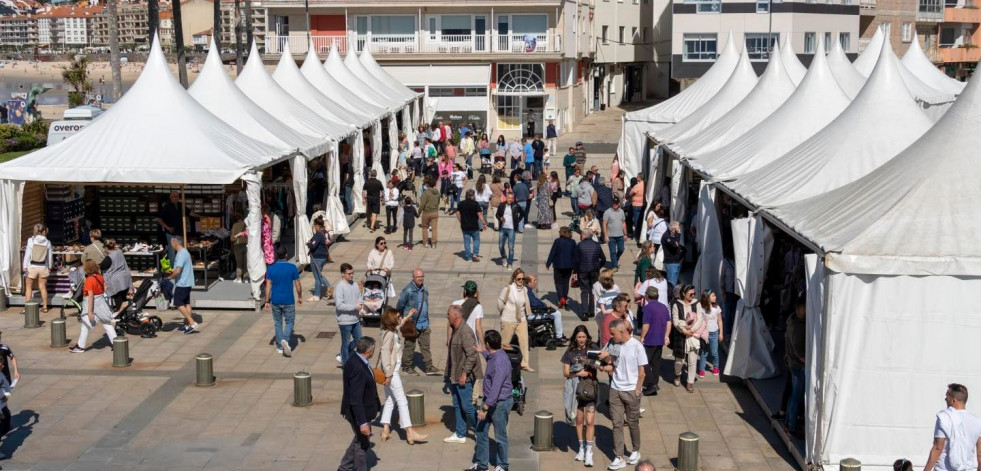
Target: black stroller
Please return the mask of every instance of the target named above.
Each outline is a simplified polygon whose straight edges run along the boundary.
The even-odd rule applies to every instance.
[[[510,345],[510,350],[505,349],[512,368],[511,379],[513,389],[512,390],[513,404],[512,409],[522,416],[525,408],[527,388],[521,374],[522,355],[515,336]]]
[[[138,334],[143,338],[151,338],[156,336],[156,332],[162,328],[163,324],[162,320],[159,316],[147,314],[144,310],[149,301],[160,293],[160,285],[158,279],[146,279],[139,285],[132,298],[123,310],[117,314],[115,328],[118,335],[133,334]]]
[[[554,310],[550,306],[545,308],[532,308],[532,314],[528,319],[528,333],[531,347],[544,346],[548,351],[555,350],[559,345],[555,338],[554,315]]]
[[[68,275],[70,286],[69,292],[64,295],[64,301],[60,309],[60,319],[66,319],[65,312],[66,308],[74,308],[76,311],[75,315],[77,319],[81,320],[82,304],[84,295],[83,290],[85,278],[82,268],[75,268],[70,271]]]

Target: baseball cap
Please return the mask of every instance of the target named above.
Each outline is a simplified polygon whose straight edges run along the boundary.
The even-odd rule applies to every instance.
[[[462,287],[467,291],[475,291],[479,288],[476,282],[472,280],[467,280]]]

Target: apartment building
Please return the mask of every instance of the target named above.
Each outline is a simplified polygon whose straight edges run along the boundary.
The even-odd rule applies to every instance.
[[[148,22],[147,8],[146,4],[130,3],[118,3],[117,12],[119,28],[119,44],[125,47],[147,44]],[[108,47],[109,43],[108,30],[109,23],[107,14],[104,9],[101,14],[96,16],[95,29],[90,45],[96,47]]]
[[[251,19],[253,40],[257,43],[260,52],[265,52],[267,22],[268,24],[266,9],[263,3],[258,1],[250,2],[242,1],[240,5],[239,17],[237,19],[233,1],[224,0],[221,5],[221,12],[222,16],[221,25],[221,43],[223,49],[233,49],[235,41],[234,34],[234,26],[236,21],[240,21],[244,29],[246,9],[248,5],[251,9]],[[242,39],[244,48],[248,49],[249,45],[245,43],[247,39],[243,29]]]
[[[670,0],[596,0],[595,17],[596,39],[597,43],[594,61],[598,72],[592,79],[593,107],[608,106],[668,95],[668,72],[670,65],[670,39],[671,23],[668,11]]]
[[[103,6],[83,7],[69,6],[49,7],[39,12],[36,16],[38,36],[38,45],[64,49],[73,48],[80,48],[89,45],[91,38],[94,33],[94,26],[97,16],[102,12]]]
[[[11,46],[20,47],[30,45],[34,45],[38,43],[38,31],[36,18],[32,14],[22,15],[8,15],[0,16],[0,46]]]
[[[688,0],[672,4],[672,54],[671,77],[688,82],[701,76],[713,63],[729,33],[733,33],[733,39],[747,47],[757,73],[763,73],[770,48],[779,41],[790,41],[804,65],[810,64],[820,34],[828,45],[834,36],[838,37],[846,54],[853,58],[858,52],[859,26],[859,0],[830,0],[818,2],[814,0],[792,1],[755,0]]]

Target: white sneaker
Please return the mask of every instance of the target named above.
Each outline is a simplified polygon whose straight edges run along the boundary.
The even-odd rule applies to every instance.
[[[524,228],[529,229],[535,227],[531,224],[525,224]]]
[[[646,413],[646,409],[644,408],[640,408],[639,410],[639,414],[642,415],[645,411]]]
[[[587,449],[585,456],[585,466],[588,467],[592,467],[594,466],[592,449]]]
[[[625,468],[627,465],[625,461],[622,458],[618,457],[606,468],[609,470],[617,470]]]
[[[633,451],[628,458],[627,463],[627,464],[631,465],[635,465],[639,463],[641,456],[639,452],[640,451]]]
[[[336,361],[343,366],[343,361],[342,363],[341,355],[339,354],[335,356]]]
[[[445,438],[444,438],[443,442],[445,443],[466,444],[466,437],[460,437],[454,434],[450,436]]]
[[[580,447],[578,452],[574,460],[575,461],[583,461],[585,457],[585,451],[584,447]]]
[[[282,353],[287,357],[291,357],[292,351],[287,340],[286,341],[285,339],[280,341],[280,343],[282,347]]]
[[[282,355],[284,353],[281,347],[276,347],[276,353]]]

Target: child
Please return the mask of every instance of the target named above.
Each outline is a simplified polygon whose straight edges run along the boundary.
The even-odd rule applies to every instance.
[[[402,214],[403,212],[403,221],[402,225],[403,229],[403,242],[402,247],[411,251],[413,247],[413,233],[417,212],[416,208],[412,203],[411,197],[406,196],[403,201]]]

